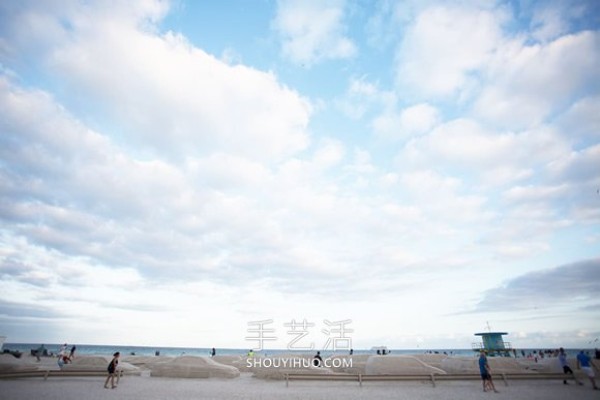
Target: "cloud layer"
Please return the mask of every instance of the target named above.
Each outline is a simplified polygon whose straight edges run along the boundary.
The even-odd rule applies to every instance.
[[[196,345],[199,331],[219,346],[243,347],[247,319],[354,319],[358,344],[369,348],[377,339],[402,348],[464,340],[494,314],[503,329],[519,332],[523,344],[536,343],[545,327],[566,338],[565,326],[583,333],[577,344],[600,330],[593,295],[597,291],[600,208],[599,34],[587,1],[565,14],[538,2],[518,14],[510,3],[384,2],[375,7],[353,2],[278,2],[272,6],[270,24],[257,32],[273,68],[264,70],[242,63],[254,47],[245,42],[226,48],[241,56],[233,66],[194,43],[191,28],[169,26],[170,2],[149,0],[117,5],[104,2],[25,2],[0,4],[0,278],[6,290],[0,297],[0,319],[14,341],[64,341],[58,319],[78,341],[114,343],[135,338],[144,344]],[[110,338],[95,335],[114,320],[120,322]],[[391,304],[406,304],[395,318],[388,318]],[[501,312],[509,301],[519,313],[515,318]],[[154,329],[157,319],[170,329]],[[204,317],[190,321],[190,313]]]

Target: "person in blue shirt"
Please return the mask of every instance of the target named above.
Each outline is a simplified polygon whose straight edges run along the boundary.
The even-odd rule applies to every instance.
[[[592,384],[594,390],[598,390],[595,380],[595,375],[594,371],[595,365],[593,364],[589,355],[585,354],[582,349],[577,356],[577,363],[578,369],[582,369],[586,374],[590,380]]]
[[[479,364],[480,372],[482,380],[483,391],[486,392],[488,389],[498,393],[494,385],[490,371],[491,371],[484,351],[482,350],[480,351]]]

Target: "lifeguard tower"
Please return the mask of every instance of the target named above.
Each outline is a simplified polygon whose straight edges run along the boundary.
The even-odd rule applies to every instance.
[[[513,350],[510,342],[504,341],[503,336],[509,334],[505,332],[484,332],[482,333],[475,333],[475,336],[481,336],[482,341],[474,343],[472,345],[473,350],[478,352],[484,349],[488,355],[493,356],[497,355],[501,356],[510,357],[510,353],[509,352]]]

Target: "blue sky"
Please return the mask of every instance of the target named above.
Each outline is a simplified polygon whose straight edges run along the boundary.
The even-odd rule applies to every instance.
[[[600,193],[600,10],[595,1],[246,1],[200,2],[143,0],[134,2],[87,1],[5,2],[0,6],[0,332],[14,342],[53,342],[247,348],[248,322],[273,318],[278,334],[277,348],[289,343],[283,324],[293,320],[314,322],[313,340],[319,343],[323,321],[352,320],[354,348],[384,345],[393,348],[467,348],[485,327],[510,332],[509,340],[517,347],[589,347],[600,335]]]

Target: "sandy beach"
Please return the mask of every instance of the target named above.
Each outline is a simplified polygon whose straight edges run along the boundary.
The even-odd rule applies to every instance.
[[[560,379],[546,380],[509,380],[507,386],[497,374],[495,381],[496,387],[501,393],[483,393],[480,380],[438,381],[435,387],[428,381],[364,382],[362,386],[355,382],[327,381],[290,381],[288,386],[279,373],[263,369],[247,370],[239,357],[217,357],[213,358],[184,356],[180,357],[124,357],[119,368],[127,372],[116,389],[104,389],[104,376],[92,377],[65,377],[5,379],[0,380],[0,400],[35,399],[39,398],[63,400],[76,399],[142,399],[146,400],[171,399],[311,399],[440,399],[477,399],[486,398],[509,399],[600,399],[600,391],[593,391],[587,379],[583,387],[571,382],[565,386]],[[441,374],[449,372],[476,373],[476,358],[423,355],[419,356],[354,356],[353,373],[390,374],[398,373],[405,374],[428,373],[435,369]],[[497,358],[490,361],[496,373],[521,371],[521,373],[556,372],[557,359],[549,359],[540,364],[527,360]],[[28,356],[17,359],[9,355],[1,355],[0,360],[0,370],[58,369],[54,358],[44,358],[39,362]],[[76,358],[65,370],[98,370],[102,376],[110,356],[85,356]],[[311,367],[289,371],[297,373],[319,371],[330,374],[335,372],[322,368]],[[580,370],[575,373],[582,378]]]
[[[58,400],[133,399],[148,400],[171,399],[232,399],[265,400],[286,398],[291,399],[312,399],[316,400],[337,399],[351,400],[358,399],[459,399],[470,400],[487,398],[523,400],[540,399],[600,399],[600,392],[592,390],[588,382],[585,386],[564,385],[559,381],[515,381],[506,386],[501,382],[496,382],[500,393],[483,393],[480,382],[475,381],[453,382],[441,382],[435,387],[428,383],[414,382],[369,383],[362,386],[349,382],[292,382],[287,388],[284,381],[278,381],[257,379],[248,374],[243,374],[238,379],[183,379],[139,377],[135,376],[123,378],[116,389],[103,389],[103,377],[91,378],[58,378],[45,381],[41,378],[0,381],[0,398],[8,400],[25,400],[36,399]]]

